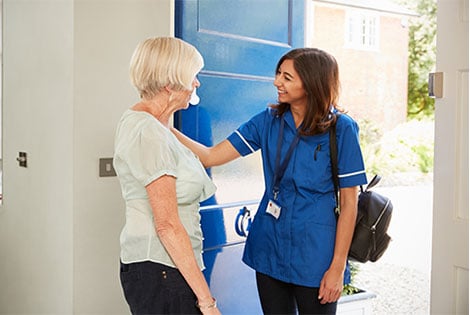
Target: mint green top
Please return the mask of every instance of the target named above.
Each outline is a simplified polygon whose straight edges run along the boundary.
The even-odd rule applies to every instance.
[[[160,241],[156,233],[152,211],[145,186],[164,175],[174,176],[176,180],[176,194],[179,216],[190,238],[195,256],[200,268],[204,268],[202,257],[202,232],[200,224],[199,203],[214,194],[216,189],[199,160],[191,151],[180,143],[170,130],[148,113],[128,109],[122,116],[118,125],[115,137],[115,150],[113,163],[121,185],[122,193],[126,206],[126,221],[120,236],[121,252],[120,256],[122,263],[128,263],[144,261],[151,261],[175,267],[175,265]]]

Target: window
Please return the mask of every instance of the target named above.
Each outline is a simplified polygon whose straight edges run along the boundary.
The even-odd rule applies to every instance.
[[[361,11],[355,10],[347,12],[346,23],[346,36],[345,43],[348,48],[368,50],[376,50],[379,46],[379,17],[366,11]]]

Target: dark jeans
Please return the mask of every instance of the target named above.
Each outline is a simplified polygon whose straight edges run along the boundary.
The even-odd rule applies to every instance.
[[[318,294],[319,288],[305,287],[283,282],[257,272],[256,274],[257,286],[262,308],[265,315],[272,314],[297,314],[296,310],[298,309],[298,314],[336,314],[337,302],[333,303],[321,304],[318,298]]]
[[[121,263],[120,274],[121,283],[126,300],[129,305],[132,314],[201,314],[195,305],[197,299],[187,283],[178,270],[165,265],[147,261],[128,264]]]

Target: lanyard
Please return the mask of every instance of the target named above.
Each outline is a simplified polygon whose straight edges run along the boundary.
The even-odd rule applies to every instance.
[[[277,199],[280,189],[280,182],[287,168],[288,163],[294,150],[300,139],[300,135],[297,130],[296,136],[290,145],[284,160],[281,165],[280,159],[282,143],[284,124],[284,118],[285,117],[281,116],[280,128],[278,141],[277,146],[277,150],[275,163],[274,182],[273,188],[274,200],[278,200]]]

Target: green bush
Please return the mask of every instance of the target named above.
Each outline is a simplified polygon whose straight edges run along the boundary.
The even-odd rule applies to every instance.
[[[412,149],[419,158],[418,161],[418,165],[421,172],[426,173],[432,172],[433,168],[433,148],[427,145],[421,144],[422,145],[417,145],[412,147]]]
[[[358,263],[350,261],[349,263],[350,267],[351,277],[351,283],[343,286],[342,296],[343,295],[351,295],[355,293],[357,293],[361,291],[360,289],[354,286],[353,282],[355,277],[359,271],[359,268]]]
[[[412,120],[397,126],[392,130],[381,134],[380,129],[377,125],[367,121],[359,121],[360,129],[360,140],[366,166],[366,171],[368,175],[380,174],[383,177],[391,176],[395,174],[406,173],[431,173],[433,169],[434,137],[434,121]]]

